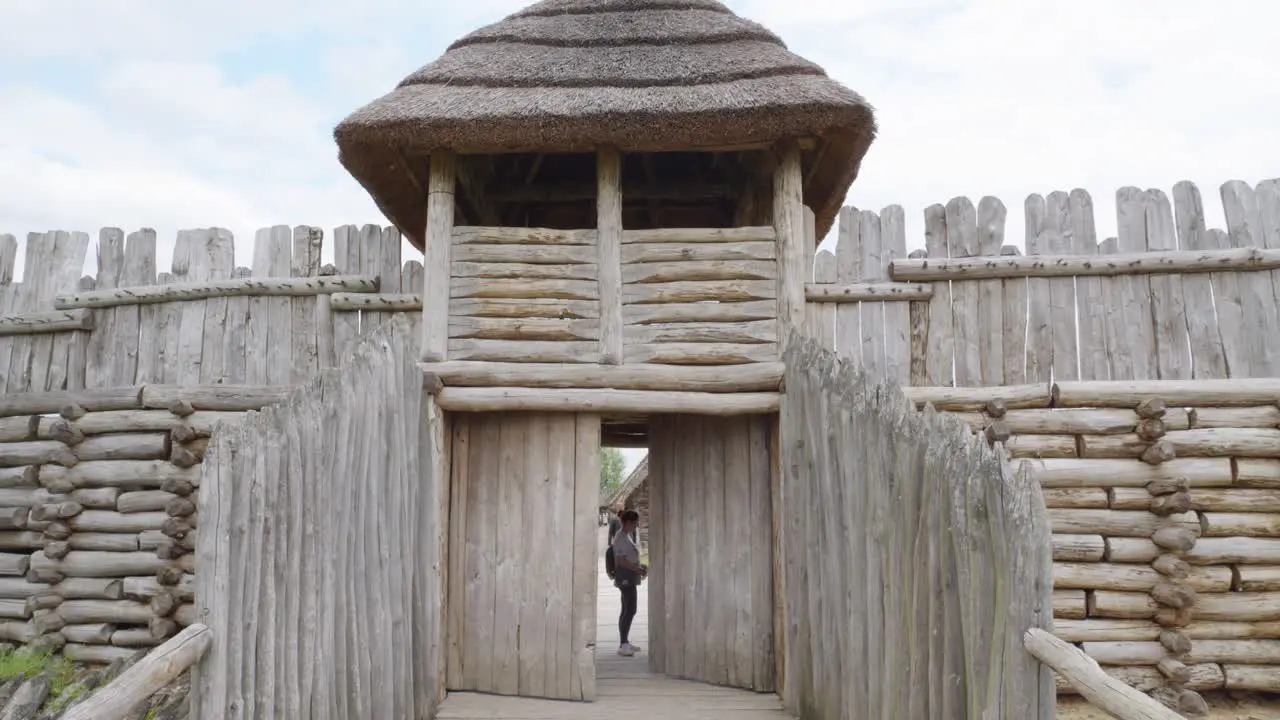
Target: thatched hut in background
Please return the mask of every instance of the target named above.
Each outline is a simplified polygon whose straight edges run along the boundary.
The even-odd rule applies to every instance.
[[[649,459],[647,454],[628,475],[621,485],[602,501],[602,510],[618,507],[637,511],[640,515],[638,545],[643,548],[647,546],[648,532],[650,521],[650,511],[648,499],[648,465]]]

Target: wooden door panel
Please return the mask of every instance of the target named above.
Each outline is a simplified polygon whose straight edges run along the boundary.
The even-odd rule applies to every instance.
[[[451,510],[448,619],[449,644],[448,689],[556,699],[592,700],[595,693],[593,647],[595,631],[595,526],[599,473],[599,417],[558,412],[453,415],[454,465]]]

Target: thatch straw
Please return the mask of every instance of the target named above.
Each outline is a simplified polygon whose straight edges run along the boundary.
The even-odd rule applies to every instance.
[[[442,57],[406,78],[395,90],[352,114],[335,129],[341,160],[396,225],[421,247],[426,202],[401,157],[443,149],[472,152],[591,150],[608,143],[627,149],[672,150],[766,142],[793,136],[820,136],[829,143],[809,177],[805,200],[817,213],[819,234],[827,232],[875,132],[872,110],[862,97],[827,77],[822,68],[789,52],[778,37],[760,25],[737,16],[715,0],[547,0],[458,40]]]

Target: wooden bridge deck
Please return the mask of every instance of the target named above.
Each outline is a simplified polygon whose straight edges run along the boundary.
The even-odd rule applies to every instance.
[[[778,696],[671,679],[650,672],[648,668],[648,622],[646,593],[640,592],[638,611],[630,638],[643,650],[634,657],[618,657],[617,619],[620,609],[620,597],[605,574],[601,561],[599,572],[600,590],[597,603],[597,701],[590,703],[566,702],[452,692],[440,708],[436,718],[443,720],[639,720],[650,718],[668,720],[786,720],[791,717],[784,712]],[[604,548],[605,539],[602,533],[597,547]]]

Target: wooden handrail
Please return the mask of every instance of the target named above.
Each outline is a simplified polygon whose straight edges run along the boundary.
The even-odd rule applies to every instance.
[[[81,703],[73,707],[63,716],[63,720],[123,720],[149,697],[175,679],[202,657],[212,642],[212,635],[208,627],[202,624],[193,624],[174,637],[156,648],[135,665]]]
[[[1062,676],[1089,702],[1121,720],[1185,720],[1183,716],[1161,704],[1156,700],[1106,673],[1095,660],[1076,647],[1039,628],[1031,628],[1024,634],[1024,647],[1034,656]]]

